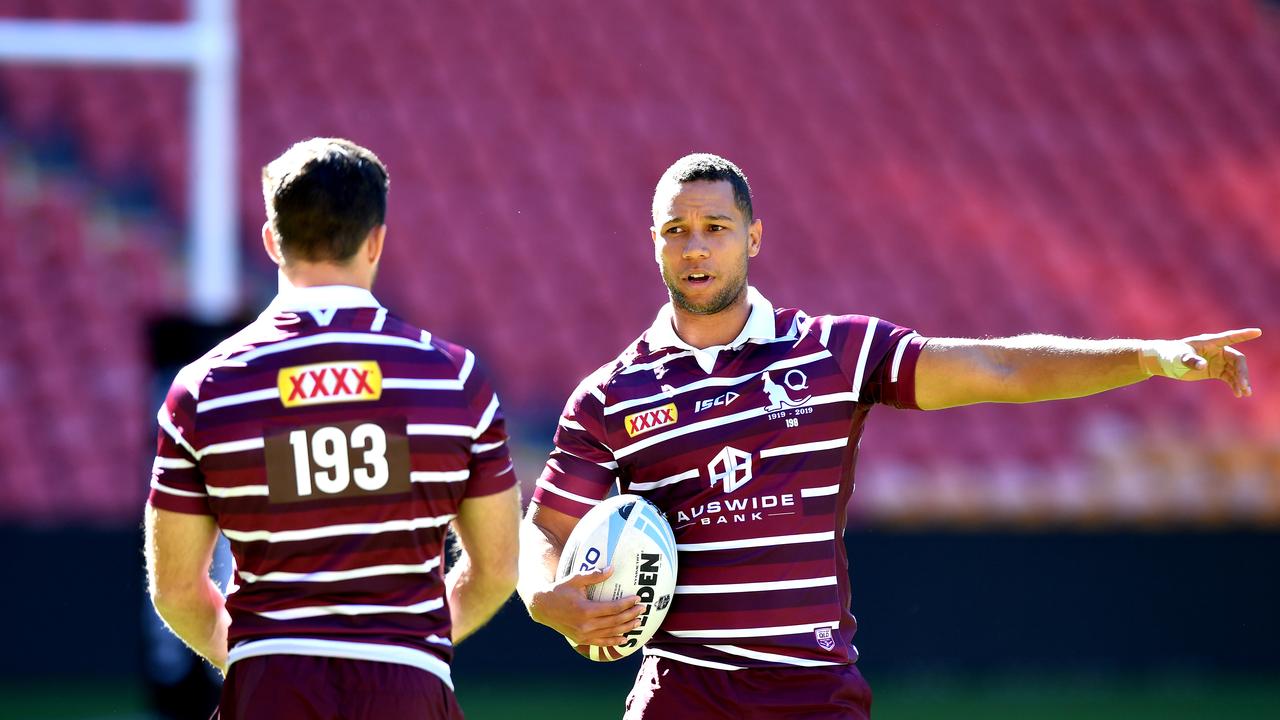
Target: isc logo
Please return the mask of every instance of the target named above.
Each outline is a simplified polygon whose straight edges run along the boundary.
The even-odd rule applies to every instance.
[[[626,416],[624,420],[624,425],[629,436],[633,437],[661,427],[675,424],[678,420],[678,412],[674,402],[661,407]]]
[[[695,406],[695,412],[701,412],[716,406],[727,406],[740,397],[738,393],[730,391],[715,398],[698,401]]]
[[[343,402],[379,400],[381,393],[382,374],[376,361],[348,361],[289,367],[279,370],[277,380],[281,401],[284,406],[291,407]]]

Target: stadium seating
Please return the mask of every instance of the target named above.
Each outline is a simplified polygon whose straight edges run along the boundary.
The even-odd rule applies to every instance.
[[[1068,3],[804,0],[788,3],[545,0],[449,1],[266,0],[238,3],[241,63],[239,181],[245,254],[260,272],[258,168],[294,139],[339,134],[373,146],[392,169],[391,236],[379,295],[401,313],[479,351],[515,419],[546,417],[585,372],[609,358],[649,322],[663,297],[645,232],[651,183],[672,159],[695,149],[724,153],[750,172],[767,233],[752,279],[776,303],[820,311],[870,313],[932,334],[987,335],[1040,331],[1096,336],[1162,336],[1256,324],[1280,330],[1280,224],[1280,17],[1265,4],[1240,0],[1206,3],[1088,1]],[[898,521],[1198,518],[1280,522],[1280,404],[1265,399],[1280,370],[1280,355],[1265,340],[1248,348],[1259,397],[1239,404],[1221,387],[1175,388],[1158,381],[1086,403],[960,410],[923,417],[878,410],[868,433],[855,512]],[[0,120],[24,143],[71,136],[77,161],[97,182],[139,190],[173,219],[186,212],[186,85],[179,71],[56,69],[0,65]],[[67,418],[68,433],[87,430],[137,404],[138,394],[104,395],[96,415],[84,414],[66,380],[77,371],[45,322],[77,311],[104,324],[76,339],[85,352],[107,352],[129,383],[142,383],[134,325],[122,326],[117,306],[93,302],[101,266],[82,250],[91,213],[84,198],[57,196],[24,210],[52,229],[48,250],[81,274],[72,282],[0,272],[6,297],[18,299],[18,345],[4,349],[7,368],[41,368],[24,392],[39,399],[39,418]],[[183,17],[183,2],[28,0],[0,3],[0,16],[170,20]],[[83,451],[69,437],[35,449],[10,439],[0,446],[4,493],[17,492],[12,468],[38,469],[58,482],[120,487],[135,482],[121,469],[62,477],[45,458]],[[1192,474],[1213,485],[1212,496],[1179,489]],[[164,306],[135,285],[126,307]],[[43,490],[31,496],[32,509],[53,503]]]

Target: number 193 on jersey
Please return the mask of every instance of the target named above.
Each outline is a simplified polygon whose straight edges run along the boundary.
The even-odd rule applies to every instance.
[[[339,496],[380,494],[404,492],[409,489],[407,440],[403,422],[380,420],[281,429],[268,435],[265,441],[270,502],[290,502]]]

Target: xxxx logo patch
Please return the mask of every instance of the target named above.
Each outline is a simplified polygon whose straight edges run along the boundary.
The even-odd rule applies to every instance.
[[[677,407],[673,402],[661,407],[625,416],[624,423],[627,432],[630,437],[634,437],[652,430],[677,423],[678,419]]]
[[[351,361],[316,364],[284,368],[279,371],[277,381],[282,405],[289,407],[345,402],[378,400],[381,395],[382,373],[376,361]]]

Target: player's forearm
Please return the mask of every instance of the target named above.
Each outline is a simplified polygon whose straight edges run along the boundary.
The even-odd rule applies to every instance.
[[[1006,369],[1005,396],[995,398],[991,401],[1021,403],[1082,397],[1133,384],[1147,379],[1151,374],[1142,367],[1143,340],[1093,340],[1044,335],[1029,335],[984,341],[995,365]]]
[[[1089,340],[1043,335],[1027,335],[1017,337],[979,340],[942,338],[931,339],[921,353],[915,372],[917,404],[923,409],[938,409],[980,403],[1023,403],[1085,396],[1141,381],[1150,375],[1140,364],[1146,342],[1135,340]]]
[[[227,639],[230,617],[225,608],[225,599],[215,584],[206,578],[203,582],[190,587],[153,590],[152,597],[157,613],[174,633],[194,651],[217,668],[225,672],[228,652]]]
[[[538,594],[545,591],[555,580],[563,544],[554,535],[527,518],[520,526],[520,540],[521,550],[519,564],[519,579],[517,585],[517,591],[525,605],[531,612]]]
[[[511,595],[515,587],[515,578],[510,572],[488,571],[475,567],[469,556],[464,553],[458,557],[446,578],[446,587],[452,624],[452,641],[456,645],[476,631],[491,619]]]

